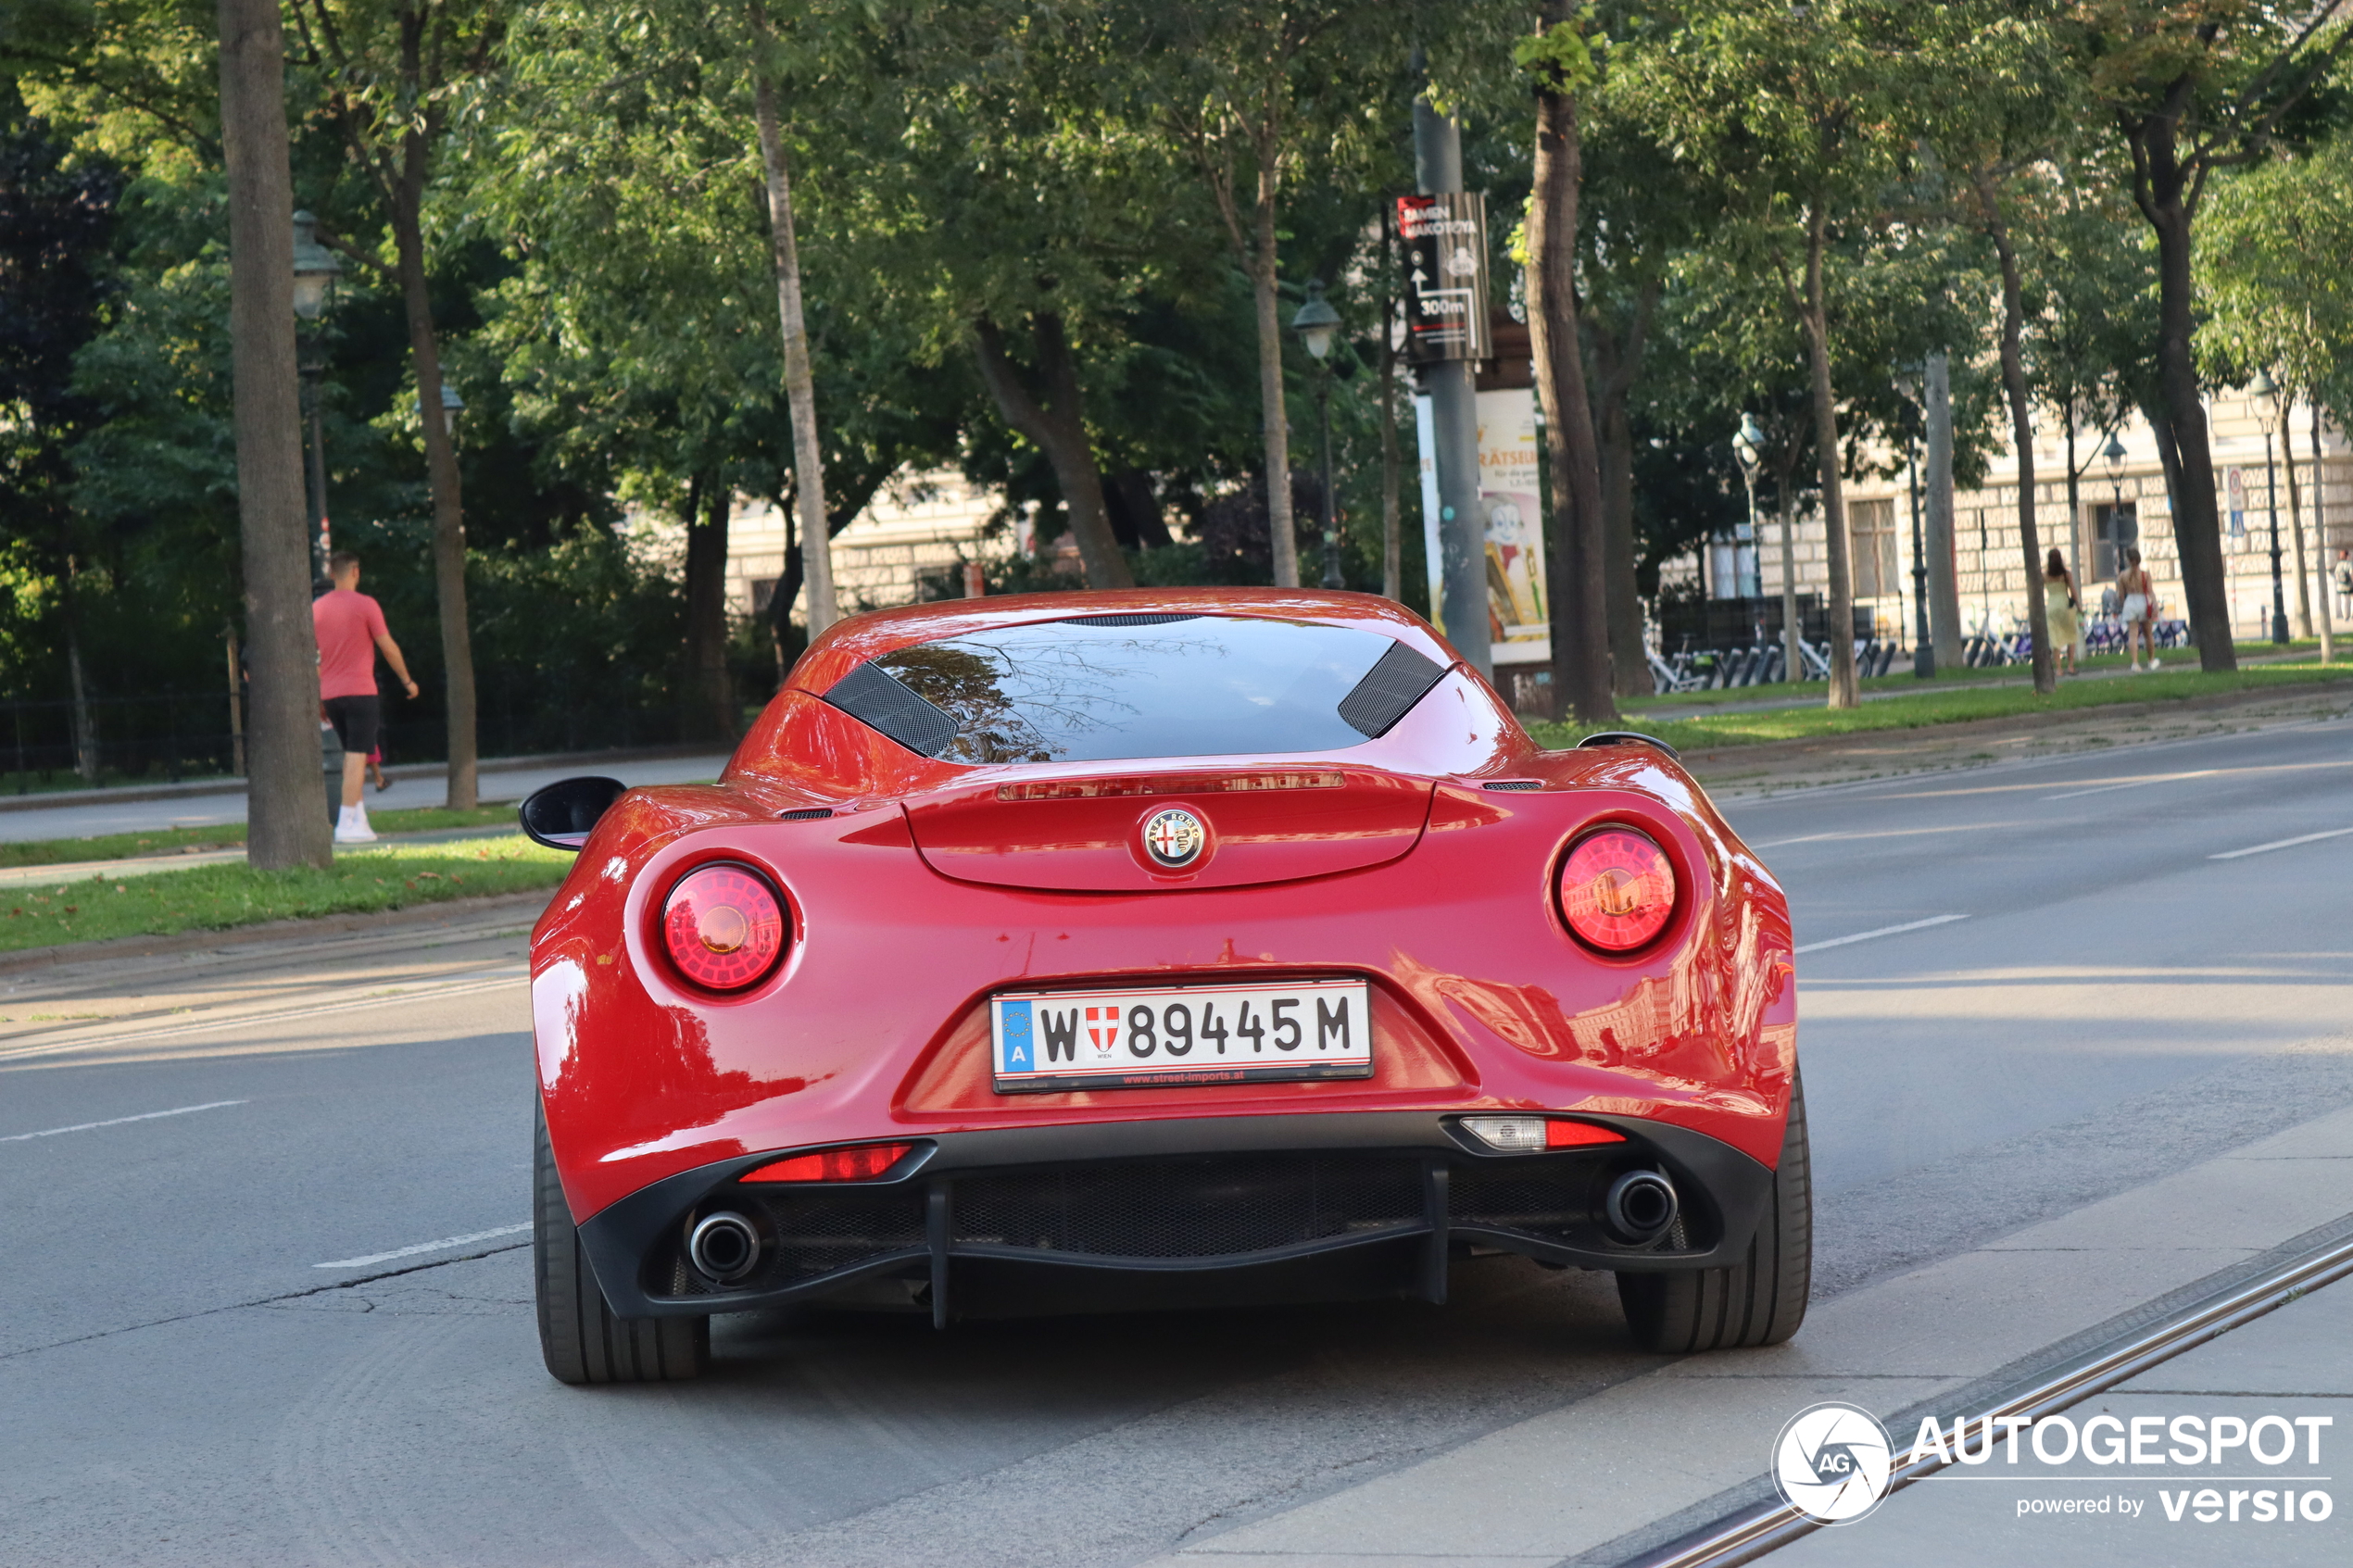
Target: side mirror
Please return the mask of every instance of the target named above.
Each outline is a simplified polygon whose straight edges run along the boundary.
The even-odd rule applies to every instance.
[[[519,807],[520,825],[528,836],[541,845],[573,852],[580,850],[599,819],[627,789],[621,782],[608,777],[589,776],[562,780],[543,787],[527,797]]]

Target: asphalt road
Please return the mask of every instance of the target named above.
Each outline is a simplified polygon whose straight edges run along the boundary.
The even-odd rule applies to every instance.
[[[957,1325],[818,1313],[721,1319],[711,1379],[661,1389],[566,1390],[538,1366],[523,1239],[531,1085],[517,933],[485,924],[422,947],[408,937],[178,960],[176,969],[0,980],[0,1563],[1118,1563],[1451,1449],[1657,1366],[1627,1346],[1607,1280],[1498,1261],[1458,1273],[1456,1304]],[[1804,1052],[1819,1193],[1822,1300],[2353,1102],[2353,724],[2338,722],[1735,803],[1728,813],[1789,886],[1798,910]],[[971,1506],[1014,1465],[1033,1476],[1018,1513]]]

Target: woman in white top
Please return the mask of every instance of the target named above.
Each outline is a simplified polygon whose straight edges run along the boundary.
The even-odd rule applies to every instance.
[[[2122,597],[2121,618],[2126,634],[2128,655],[2132,657],[2132,669],[2136,673],[2143,669],[2139,657],[2140,640],[2147,644],[2147,668],[2152,671],[2159,667],[2154,646],[2154,621],[2155,601],[2152,579],[2143,566],[2138,548],[2127,548],[2127,565],[2119,577],[2117,587]]]

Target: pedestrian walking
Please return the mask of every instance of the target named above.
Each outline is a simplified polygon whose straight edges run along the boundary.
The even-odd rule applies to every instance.
[[[2353,618],[2353,551],[2341,547],[2334,571],[2334,587],[2335,597],[2335,616],[2342,618]]]
[[[2055,546],[2048,551],[2044,584],[2046,602],[2046,621],[2055,660],[2063,654],[2068,675],[2078,674],[2077,659],[2082,636],[2079,597],[2061,551]]]
[[[319,648],[321,693],[323,708],[344,748],[341,809],[333,836],[337,844],[374,841],[362,799],[370,754],[375,750],[382,715],[373,663],[379,649],[411,699],[420,690],[409,674],[401,650],[390,635],[379,602],[357,591],[361,569],[356,556],[339,551],[329,558],[332,590],[313,602],[314,625]]]
[[[2119,576],[2117,587],[2122,600],[2121,616],[2133,672],[2143,670],[2139,655],[2140,641],[2147,643],[2147,668],[2152,671],[2159,667],[2154,642],[2154,617],[2156,606],[2152,579],[2142,564],[2142,555],[2135,546],[2126,548],[2127,564]]]

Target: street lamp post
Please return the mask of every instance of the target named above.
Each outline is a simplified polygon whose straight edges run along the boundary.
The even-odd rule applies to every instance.
[[[340,258],[316,240],[317,219],[308,211],[298,210],[292,217],[294,303],[298,317],[310,327],[298,366],[302,385],[302,400],[308,429],[307,474],[314,559],[314,583],[322,590],[328,585],[327,560],[331,548],[326,503],[322,415],[323,329],[317,325],[328,305],[333,283],[344,270]]]
[[[2263,423],[2266,456],[2267,508],[2270,518],[2270,550],[2272,593],[2271,642],[2284,646],[2290,640],[2284,604],[2282,568],[2282,550],[2276,507],[2276,477],[2273,462],[2273,420],[2278,406],[2278,390],[2267,370],[2259,370],[2248,390]]]
[[[1757,530],[1755,484],[1761,461],[1765,433],[1751,414],[1745,413],[1730,445],[1743,481],[1752,548],[1756,550],[1761,564],[1761,538]],[[1805,676],[1797,619],[1793,543],[1786,528],[1786,514],[1783,540],[1783,607],[1784,681],[1801,681]]]
[[[1328,417],[1328,400],[1331,369],[1327,358],[1341,318],[1325,298],[1323,282],[1312,280],[1307,285],[1306,297],[1290,324],[1317,365],[1317,405],[1321,450],[1321,492],[1324,568],[1322,585],[1329,590],[1344,587],[1332,486],[1331,444]]]
[[[466,406],[462,397],[445,381],[441,388],[442,420],[446,435],[453,436],[458,415],[465,410]],[[421,396],[414,405],[422,419],[422,401]]]
[[[1927,569],[1924,539],[1917,445],[1907,437],[1907,462],[1915,565],[1911,573],[1914,582],[1916,616],[1914,673],[1918,679],[1933,678],[1936,669],[1926,599]]]

